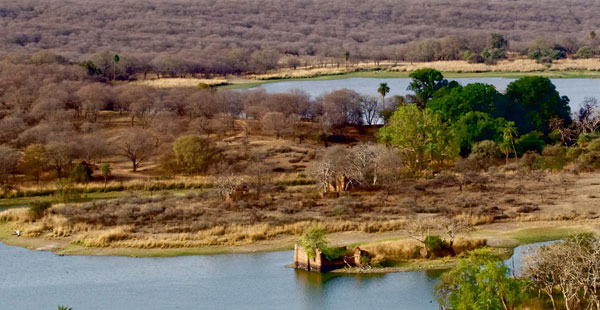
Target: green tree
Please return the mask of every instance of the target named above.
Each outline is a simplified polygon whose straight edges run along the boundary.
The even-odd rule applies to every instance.
[[[423,108],[428,100],[432,98],[434,93],[441,88],[448,85],[448,81],[444,79],[442,73],[434,69],[428,68],[424,68],[412,72],[409,76],[412,80],[408,87],[408,90],[413,91],[416,95],[418,104],[419,103]]]
[[[117,54],[116,53],[113,57],[113,82],[116,78],[116,69],[118,64],[120,60],[120,56]]]
[[[521,107],[511,112],[523,115],[505,115],[506,120],[514,121],[520,133],[527,133],[535,130],[547,134],[550,120],[556,118],[564,120],[565,127],[569,125],[571,121],[571,111],[569,105],[569,99],[566,97],[561,97],[556,89],[555,85],[547,77],[533,76],[529,77],[524,77],[510,83],[507,87],[506,94],[512,105],[516,105]],[[506,114],[511,114],[510,111]]]
[[[111,174],[112,173],[110,165],[108,163],[104,163],[100,168],[102,176],[103,176],[104,180],[104,187],[103,191],[106,192],[107,185],[107,181]]]
[[[578,58],[583,58],[588,59],[586,58],[591,58],[593,53],[591,48],[590,48],[586,46],[582,46],[584,47],[579,48],[575,55]]]
[[[326,237],[326,233],[324,229],[318,226],[311,226],[303,233],[299,240],[299,244],[303,247],[307,254],[310,259],[314,258],[316,254],[316,249],[324,250],[327,246],[328,243]]]
[[[489,114],[475,111],[473,112],[469,112],[462,116],[456,123],[452,124],[452,130],[455,137],[460,148],[460,156],[466,156],[470,153],[472,145],[478,142],[486,140],[502,141],[502,130],[506,124],[506,121],[502,118],[492,118]]]
[[[510,276],[510,269],[496,256],[483,249],[471,252],[468,258],[460,260],[457,266],[442,275],[440,283],[434,289],[441,305],[458,310],[511,310],[521,305],[525,300],[525,282]]]
[[[481,54],[481,56],[486,64],[492,65],[498,63],[496,62],[500,59],[506,58],[506,51],[508,47],[509,43],[502,35],[497,33],[492,33],[487,43]]]
[[[505,39],[503,35],[501,34],[496,33],[492,33],[489,40],[488,39],[487,47],[493,49],[493,48],[502,49],[507,49],[509,45],[509,41]]]
[[[346,68],[348,65],[348,64],[350,57],[350,53],[349,51],[345,51],[344,53],[345,63]]]
[[[446,88],[435,93],[432,100],[427,103],[427,107],[440,114],[445,121],[455,122],[467,113],[473,111],[483,112],[495,117],[501,116],[501,112],[505,104],[506,98],[500,93],[496,89],[493,85],[478,83],[473,83],[463,87],[459,85],[451,88]]]
[[[442,163],[445,159],[451,159],[455,157],[458,152],[454,137],[447,123],[444,123],[439,115],[426,109],[422,110],[414,105],[405,105],[400,107],[394,113],[386,125],[379,130],[378,135],[379,142],[397,148],[403,160],[411,170],[415,171],[426,168],[431,163],[435,161]]]
[[[196,135],[189,135],[180,137],[173,142],[173,151],[178,166],[184,171],[188,173],[197,173],[206,171],[211,163],[212,164],[216,155],[216,149],[211,142]]]
[[[379,87],[377,91],[382,97],[382,109],[385,109],[385,96],[389,93],[390,89],[387,83],[380,83]]]
[[[32,177],[36,182],[39,186],[39,182],[43,173],[46,169],[48,165],[48,160],[46,152],[46,148],[40,144],[32,144],[26,148],[23,155],[21,164],[21,168],[26,175]]]
[[[517,139],[518,133],[517,129],[514,122],[507,122],[503,128],[501,129],[502,133],[502,140],[499,146],[502,151],[505,155],[506,159],[506,164],[508,164],[508,159],[511,152],[515,154],[515,161],[517,161],[517,153],[515,145],[515,140]]]
[[[69,173],[69,179],[74,182],[86,182],[91,180],[93,172],[91,168],[84,162],[77,164],[73,167]]]

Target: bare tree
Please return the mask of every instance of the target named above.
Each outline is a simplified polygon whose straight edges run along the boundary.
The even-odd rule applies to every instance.
[[[155,152],[157,148],[157,139],[147,130],[136,128],[132,128],[121,134],[114,142],[116,153],[129,159],[132,163],[132,168],[134,172],[136,172],[140,164],[150,158]]]
[[[72,164],[72,162],[75,158],[75,156],[72,145],[66,143],[60,142],[50,142],[46,147],[46,154],[48,161],[48,166],[54,169],[58,178],[61,178],[65,176]]]
[[[428,239],[431,235],[431,231],[434,231],[439,228],[438,222],[434,219],[430,218],[424,218],[418,217],[411,220],[407,228],[411,238],[419,242],[423,245],[424,252],[424,256],[427,257],[429,256],[429,250],[426,243]]]
[[[77,97],[81,100],[81,111],[84,117],[90,121],[95,122],[97,121],[97,117],[100,111],[106,108],[112,96],[111,92],[113,92],[111,88],[99,83],[96,83],[84,86],[76,92]]]
[[[592,97],[585,97],[581,105],[580,109],[576,112],[575,116],[581,131],[585,133],[589,133],[594,132],[600,127],[600,113],[599,109],[598,109],[600,105],[597,99]]]
[[[449,245],[451,249],[457,236],[461,234],[470,231],[472,228],[466,220],[455,218],[451,218],[442,220],[440,225],[442,229],[449,239]]]
[[[249,164],[245,170],[248,177],[247,183],[252,190],[256,193],[256,199],[260,199],[260,196],[263,192],[265,187],[269,181],[271,177],[271,168],[264,162],[264,158],[257,156],[252,159]]]
[[[22,156],[20,152],[4,145],[0,145],[0,185],[7,183],[10,175],[14,175],[17,171],[17,167]]]
[[[373,125],[378,123],[380,116],[379,117],[380,106],[376,97],[372,96],[360,96],[360,106],[365,122],[369,125]]]
[[[265,129],[269,131],[274,133],[277,139],[281,137],[283,132],[289,127],[289,123],[285,116],[280,112],[267,112],[262,118],[262,122]]]

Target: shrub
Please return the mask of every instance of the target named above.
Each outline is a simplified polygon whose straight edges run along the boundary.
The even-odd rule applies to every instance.
[[[566,150],[566,152],[565,159],[570,162],[573,161],[577,160],[579,157],[583,152],[583,151],[581,148],[577,147],[571,147]]]
[[[562,169],[566,161],[566,156],[567,152],[566,148],[562,146],[557,144],[557,145],[548,146],[543,149],[542,155],[544,156],[543,161],[543,167],[553,169]]]
[[[441,250],[447,247],[446,243],[440,236],[436,235],[429,235],[431,236],[427,236],[424,242],[425,246],[427,250],[430,255],[434,255],[434,252],[437,251]]]
[[[579,163],[583,165],[584,168],[592,169],[596,169],[600,168],[600,153],[590,152],[591,153],[586,153],[582,155],[578,158]]]
[[[521,159],[521,163],[527,168],[530,170],[537,170],[542,168],[543,167],[543,163],[539,154],[535,152],[528,151],[523,155]]]
[[[337,260],[341,258],[347,254],[347,249],[342,247],[338,247],[334,248],[330,247],[325,247],[321,250],[326,260],[332,261]]]
[[[315,257],[317,248],[324,250],[327,246],[326,234],[324,229],[320,227],[315,225],[308,228],[302,235],[299,240],[299,244],[303,247],[307,254],[310,259],[312,259]]]
[[[492,160],[500,155],[499,149],[496,142],[489,140],[484,140],[473,145],[471,150],[471,154],[469,155],[469,159],[476,163],[480,168],[487,170],[492,163]]]
[[[69,177],[70,179],[75,182],[86,182],[91,180],[93,171],[92,170],[87,164],[81,163],[76,165],[75,165],[71,171],[70,170]]]
[[[521,136],[516,142],[517,150],[519,154],[523,154],[529,151],[534,151],[540,154],[546,145],[545,141],[541,137],[544,135],[535,131]]]
[[[29,210],[31,215],[33,219],[38,219],[42,217],[44,212],[52,206],[53,205],[49,202],[45,201],[34,201],[30,203],[29,204]]]

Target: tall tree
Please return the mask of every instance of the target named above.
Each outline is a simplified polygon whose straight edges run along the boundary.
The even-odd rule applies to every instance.
[[[517,153],[515,145],[515,141],[518,136],[518,132],[514,122],[507,122],[503,128],[501,129],[502,133],[502,141],[500,144],[501,149],[505,155],[506,159],[506,164],[508,164],[508,158],[512,151],[515,155],[515,162],[517,162]]]
[[[519,120],[515,123],[518,128],[520,133],[524,134],[534,130],[544,133],[548,133],[549,121],[554,118],[564,119],[567,127],[571,121],[571,112],[568,98],[559,94],[554,84],[548,78],[539,76],[531,76],[529,77],[524,77],[512,82],[507,86],[506,95],[513,105],[521,107],[515,111],[518,115],[505,115],[506,120]]]
[[[432,98],[434,93],[441,88],[448,85],[448,81],[444,79],[442,73],[434,69],[428,68],[424,68],[412,72],[409,76],[412,80],[407,89],[415,92],[417,98],[417,102],[421,107],[425,107],[425,103]]]
[[[349,51],[345,51],[344,54],[345,62],[345,66],[348,67],[349,57],[350,59],[350,53]]]
[[[378,90],[377,89],[378,93],[382,96],[382,109],[385,109],[385,97],[390,91],[390,89],[387,83],[380,83]]]
[[[104,187],[103,191],[106,192],[108,178],[110,177],[112,172],[111,169],[110,165],[107,163],[105,163],[101,165],[101,172],[104,179]]]
[[[113,57],[113,81],[117,80],[116,79],[116,68],[120,60],[120,56],[117,54],[116,53]]]
[[[38,144],[32,144],[27,147],[24,152],[21,164],[21,168],[26,174],[34,179],[38,185],[41,178],[42,174],[48,165],[48,159],[46,153],[46,149],[44,145]]]
[[[136,172],[140,164],[153,155],[157,147],[157,140],[149,131],[137,128],[131,128],[119,136],[115,142],[117,154],[127,158],[132,162],[132,170]]]
[[[378,134],[379,141],[397,149],[403,161],[410,169],[414,171],[426,168],[432,162],[442,162],[446,159],[454,158],[458,153],[458,148],[448,124],[443,122],[439,115],[426,109],[421,110],[416,105],[407,105],[399,107],[385,126],[381,128]]]

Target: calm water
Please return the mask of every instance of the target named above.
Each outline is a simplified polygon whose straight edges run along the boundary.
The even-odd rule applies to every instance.
[[[376,91],[380,83],[386,82],[390,88],[390,95],[404,95],[408,93],[407,88],[410,82],[410,78],[391,78],[387,79],[375,78],[347,78],[349,79],[312,81],[287,81],[263,84],[263,88],[269,93],[284,92],[294,89],[300,89],[308,92],[311,96],[316,97],[326,92],[339,89],[346,88],[351,89],[364,94],[379,95]],[[578,107],[585,97],[595,97],[600,100],[600,79],[552,79],[552,81],[561,95],[570,97],[572,109]],[[449,78],[449,80],[455,80],[463,85],[478,82],[494,85],[499,91],[504,91],[509,83],[515,80],[514,78],[485,77],[483,78]]]
[[[68,305],[76,310],[89,309],[312,309],[394,309],[418,310],[439,309],[431,291],[440,272],[410,272],[375,275],[341,275],[312,273],[283,267],[292,260],[292,251],[255,254],[241,254],[160,258],[97,257],[89,256],[58,256],[50,252],[32,251],[0,243],[0,309],[55,309],[57,304]],[[517,257],[525,247],[519,247],[515,252]],[[521,260],[515,259],[516,265]]]

